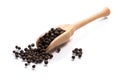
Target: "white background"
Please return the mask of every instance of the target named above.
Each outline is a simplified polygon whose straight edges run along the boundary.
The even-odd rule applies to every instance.
[[[120,20],[120,13],[119,9],[120,7],[119,0],[0,0],[0,80],[104,80],[120,80],[120,26],[119,22]],[[24,67],[24,63],[20,60],[15,60],[12,51],[13,50],[15,45],[19,45],[24,48],[25,47],[30,43],[35,43],[36,39],[43,33],[50,29],[52,27],[54,27],[61,24],[66,24],[70,23],[71,24],[78,21],[83,19],[91,15],[105,7],[105,6],[109,7],[111,9],[111,13],[108,17],[108,19],[102,20],[104,19],[99,19],[87,25],[76,31],[67,44],[63,47],[62,48],[60,53],[58,54],[54,53],[54,58],[50,61],[48,66],[46,68],[42,63],[41,65],[37,65],[35,70],[31,70],[31,65],[27,68]],[[83,55],[81,59],[75,59],[75,61],[71,61],[72,50],[77,47],[83,49]]]

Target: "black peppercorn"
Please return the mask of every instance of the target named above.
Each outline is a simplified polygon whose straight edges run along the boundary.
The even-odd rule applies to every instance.
[[[13,54],[14,53],[17,51],[13,50]]]
[[[61,49],[59,48],[57,48],[56,52],[59,53]]]
[[[28,66],[28,63],[25,63],[25,66]]]
[[[29,50],[31,47],[31,45],[28,45]]]
[[[33,70],[36,66],[37,65],[32,65]]]
[[[45,60],[44,63],[46,67],[48,63],[48,60]]]
[[[25,48],[24,51],[27,51],[29,49]]]
[[[34,47],[35,45],[36,44],[32,43],[31,46]]]
[[[19,55],[17,54],[15,54],[15,58],[18,59]]]
[[[76,53],[76,51],[74,50],[71,52]]]
[[[18,49],[18,46],[16,44],[15,48]]]
[[[77,51],[80,49],[76,48],[73,50]]]
[[[82,48],[79,48],[79,51],[82,51]]]
[[[21,50],[20,53],[23,53],[25,51]]]
[[[22,48],[20,47],[16,48],[19,50]]]
[[[80,59],[82,55],[79,54],[78,57]]]
[[[76,59],[75,58],[75,56],[72,56],[72,60]]]
[[[48,60],[48,56],[45,56],[44,60]]]
[[[54,31],[54,28],[51,28],[51,31]]]

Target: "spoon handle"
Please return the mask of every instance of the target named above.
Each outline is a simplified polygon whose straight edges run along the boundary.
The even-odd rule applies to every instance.
[[[107,16],[110,14],[110,9],[106,7],[104,8],[103,9],[103,10],[85,19],[74,24],[73,25],[73,31],[75,31],[81,27],[89,23],[90,22],[91,22],[99,18]]]

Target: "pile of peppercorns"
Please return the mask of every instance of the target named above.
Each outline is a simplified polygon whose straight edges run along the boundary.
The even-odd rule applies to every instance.
[[[17,46],[16,47],[15,46],[16,50],[13,50],[13,52],[15,55],[16,59],[21,58],[25,63],[26,61],[25,66],[27,66],[31,63],[34,63],[34,65],[32,65],[32,68],[35,68],[35,64],[39,64],[43,62],[44,60],[44,64],[47,65],[48,64],[48,60],[53,58],[53,55],[48,53],[46,53],[45,49],[34,48],[33,46],[34,46],[33,42],[31,45],[28,45],[28,48],[24,48],[24,50],[20,49],[22,48]]]
[[[58,28],[54,29],[56,28],[51,28],[50,30],[41,37],[39,38],[37,47],[36,48],[34,43],[30,44],[29,44],[27,48],[21,49],[22,48],[16,45],[15,47],[15,51],[14,49],[13,52],[15,56],[16,59],[20,58],[21,59],[25,62],[25,64],[26,68],[29,64],[30,66],[30,63],[33,63],[32,68],[34,69],[36,66],[36,64],[40,64],[40,63],[44,62],[44,63],[46,67],[49,62],[47,61],[53,58],[53,55],[51,53],[47,52],[46,53],[46,49],[49,45],[56,37],[65,32],[65,30],[60,29],[62,28]],[[79,48],[80,49],[76,48],[71,52],[73,52],[72,56],[72,60],[74,60],[77,55],[79,59],[80,57],[81,59],[82,54],[82,50],[83,49]],[[57,47],[56,52],[59,53],[61,49],[59,47],[58,49]]]
[[[65,30],[63,30],[60,28],[55,28],[57,29],[51,28],[52,29],[47,32],[49,33],[45,33],[45,35],[39,39],[38,44],[38,48],[42,49],[46,49],[49,45],[56,37],[65,32]]]
[[[81,58],[83,51],[82,53],[82,48],[76,48],[71,52],[73,53],[72,56],[72,60],[74,60],[77,55],[79,59]]]
[[[38,41],[38,45],[36,48],[34,43],[33,43],[27,46],[29,47],[22,49],[20,48],[22,47],[16,46],[15,45],[16,50],[13,50],[13,52],[17,60],[18,58],[22,59],[25,63],[26,61],[25,66],[27,66],[31,63],[34,63],[34,65],[32,65],[33,70],[36,66],[35,64],[39,64],[43,62],[44,60],[44,64],[47,65],[48,64],[48,60],[53,58],[53,55],[49,53],[46,52],[46,49],[49,45],[56,37],[65,32],[65,30],[63,30],[60,28],[55,28],[57,29],[51,28],[52,29],[47,32],[49,33],[47,33],[41,37]]]

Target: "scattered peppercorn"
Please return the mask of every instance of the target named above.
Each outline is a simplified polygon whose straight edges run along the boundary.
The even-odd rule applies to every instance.
[[[31,48],[31,45],[28,45],[28,48]]]
[[[13,50],[13,54],[14,53],[17,51]]]
[[[79,60],[80,59],[82,55],[78,55]]]
[[[25,63],[25,66],[28,66],[28,63]]]
[[[24,51],[27,51],[29,49],[25,48]]]
[[[15,48],[18,49],[18,46],[16,44]]]
[[[72,60],[76,59],[75,58],[75,56],[72,56]]]
[[[79,51],[82,51],[82,48],[79,48]]]
[[[48,63],[48,60],[45,60],[44,63],[46,67]]]
[[[32,65],[33,70],[36,66],[37,65]]]
[[[22,48],[20,47],[16,48],[19,50]]]
[[[59,53],[61,49],[59,48],[57,48],[56,52]]]
[[[36,44],[32,43],[31,46],[34,47],[35,45]]]

